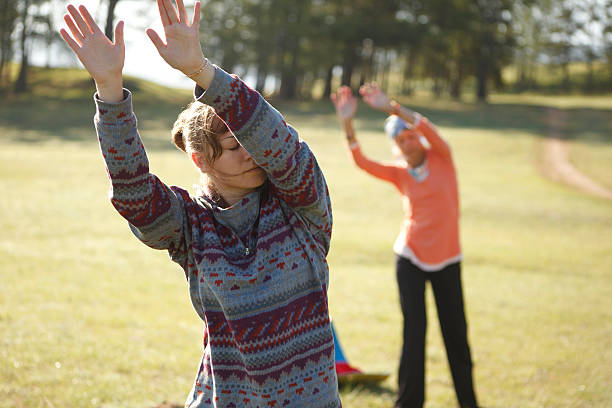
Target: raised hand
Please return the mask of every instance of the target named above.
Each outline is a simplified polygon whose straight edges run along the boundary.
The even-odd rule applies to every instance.
[[[373,83],[367,83],[361,86],[359,92],[362,96],[364,101],[372,108],[386,112],[392,112],[394,109],[394,107],[384,92],[382,92],[376,83],[372,82]]]
[[[199,1],[195,3],[193,19],[189,23],[186,9],[182,0],[176,0],[176,9],[170,0],[157,0],[160,15],[163,26],[166,42],[164,43],[158,33],[154,30],[150,28],[145,31],[157,49],[160,55],[170,66],[181,71],[187,75],[194,73],[202,66],[204,59],[200,45],[199,37],[200,3]]]
[[[124,21],[119,21],[115,28],[115,41],[111,42],[99,28],[85,6],[81,5],[78,10],[71,4],[67,6],[69,14],[64,15],[64,21],[72,34],[72,38],[64,28],[60,29],[60,34],[76,55],[95,81],[99,97],[110,102],[115,102],[123,99],[122,82],[122,72],[124,64],[125,52],[123,33]]]
[[[347,86],[343,86],[338,89],[337,94],[331,94],[330,97],[335,106],[337,115],[340,121],[343,125],[350,121],[354,118],[357,108],[357,98],[352,94],[352,90]]]

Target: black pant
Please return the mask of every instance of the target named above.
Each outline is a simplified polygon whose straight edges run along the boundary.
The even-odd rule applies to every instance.
[[[464,310],[461,280],[461,264],[457,263],[450,265],[439,271],[426,272],[417,267],[408,259],[398,256],[396,262],[396,268],[400,299],[404,320],[403,343],[398,376],[399,386],[396,407],[407,408],[422,407],[424,403],[425,389],[425,338],[427,322],[425,303],[425,281],[430,280],[435,299],[442,333],[457,397],[461,407],[477,407],[472,378],[472,361],[467,336],[467,327]]]

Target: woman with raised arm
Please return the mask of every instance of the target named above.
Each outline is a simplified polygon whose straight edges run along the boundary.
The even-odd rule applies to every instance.
[[[390,100],[373,82],[360,88],[364,101],[373,108],[390,114],[385,123],[384,130],[394,143],[394,148],[402,159],[392,163],[381,163],[368,159],[361,151],[352,123],[356,112],[357,100],[348,87],[342,87],[332,97],[352,158],[358,167],[375,177],[392,183],[398,190],[402,198],[405,215],[401,231],[393,247],[396,257],[396,271],[401,307],[404,319],[403,344],[399,367],[396,407],[422,407],[425,399],[425,334],[426,330],[425,283],[430,280],[434,295],[457,398],[461,407],[477,407],[472,380],[472,363],[468,341],[461,280],[461,254],[459,242],[459,205],[456,175],[450,148],[426,118]],[[423,137],[430,148],[426,149],[422,143]]]
[[[203,56],[199,41],[200,2],[195,3],[193,20],[189,21],[183,1],[157,0],[165,34],[165,42],[153,29],[146,32],[165,61],[195,81],[195,100],[177,119],[172,132],[175,144],[185,152],[205,179],[200,194],[192,195],[180,187],[168,187],[149,171],[148,160],[138,132],[129,90],[123,89],[122,72],[124,59],[123,22],[117,24],[114,44],[104,36],[85,7],[70,6],[64,19],[71,35],[63,28],[60,33],[95,80],[97,91],[94,98],[97,109],[94,121],[111,184],[111,203],[127,221],[136,237],[152,248],[167,250],[171,259],[183,268],[193,306],[204,323],[203,356],[185,407],[340,407],[334,361],[334,347],[327,303],[328,270],[326,258],[330,243],[332,219],[330,200],[324,177],[311,151],[277,111],[238,78],[213,65]]]

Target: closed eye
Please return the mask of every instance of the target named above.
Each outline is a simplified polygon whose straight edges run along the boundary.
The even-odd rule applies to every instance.
[[[229,149],[229,150],[234,151],[238,150],[240,147],[239,143],[238,145],[237,143],[236,146]]]

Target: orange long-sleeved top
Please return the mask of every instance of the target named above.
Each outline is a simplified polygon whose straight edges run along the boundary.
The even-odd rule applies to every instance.
[[[392,183],[401,193],[405,215],[400,233],[394,245],[394,253],[407,258],[424,271],[437,271],[450,264],[461,260],[461,252],[459,238],[459,204],[456,174],[450,148],[426,118],[422,117],[415,129],[427,139],[431,147],[426,150],[426,164],[430,174],[420,183],[410,174],[406,163],[398,162],[390,164],[376,162],[365,157],[357,143],[350,146],[350,151],[355,164],[360,168],[375,177]]]

